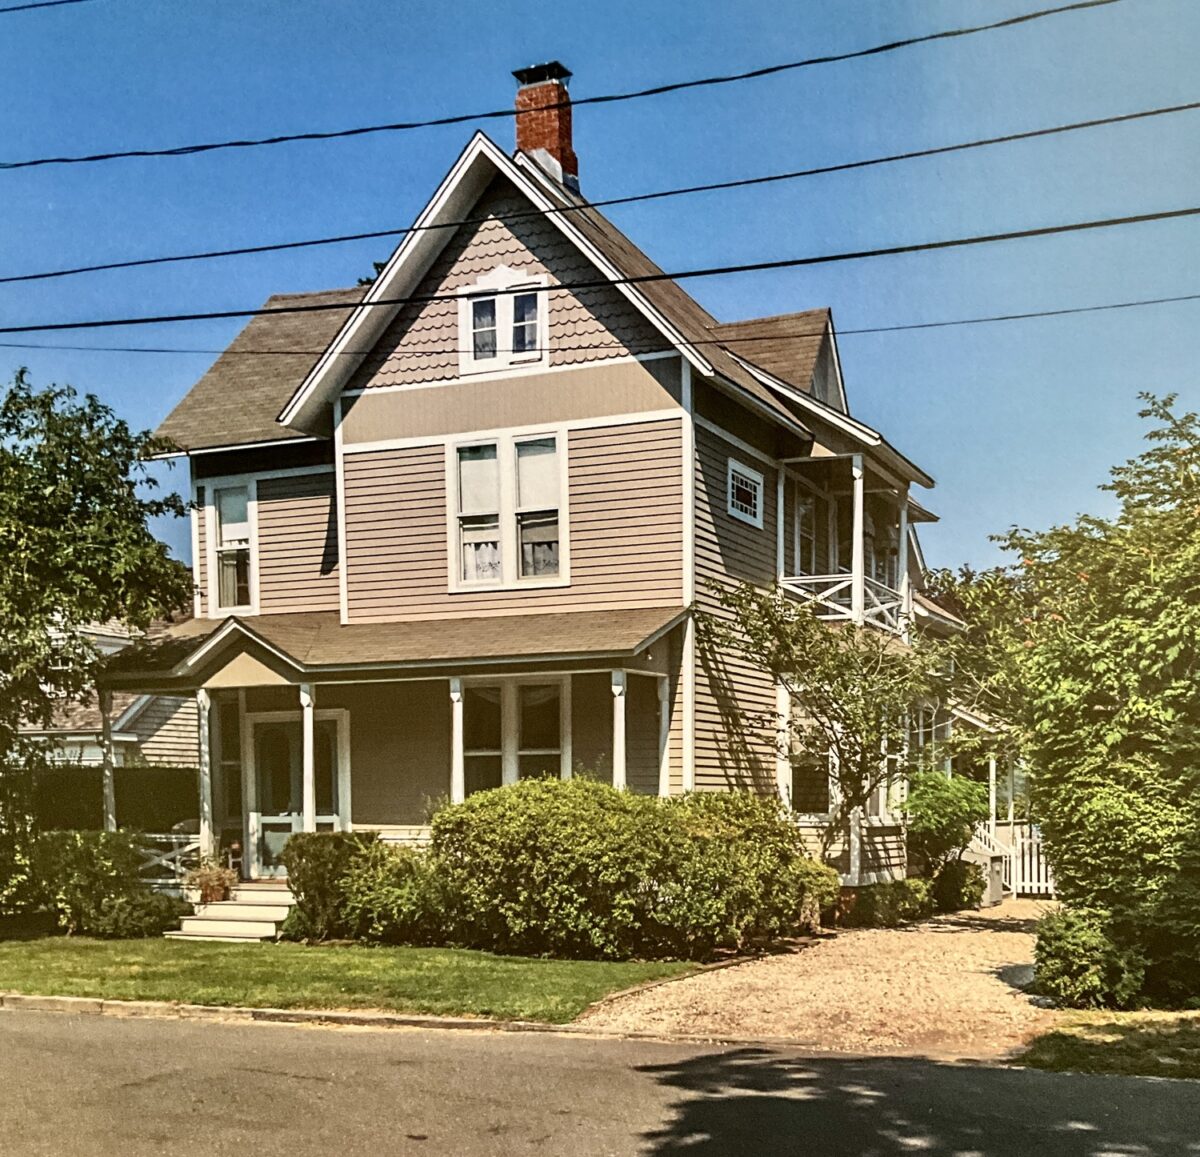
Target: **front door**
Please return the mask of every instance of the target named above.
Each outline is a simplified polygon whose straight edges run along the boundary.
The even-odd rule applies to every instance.
[[[292,835],[303,830],[303,732],[299,712],[248,715],[251,764],[246,780],[248,876],[253,879],[286,877],[280,855]],[[343,745],[342,712],[317,712],[314,724],[314,774],[316,802],[316,831],[340,830],[348,826],[348,788]]]

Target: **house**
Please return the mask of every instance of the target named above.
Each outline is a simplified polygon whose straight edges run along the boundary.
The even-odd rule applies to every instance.
[[[781,793],[814,819],[829,808],[828,784],[796,781],[769,728],[745,722],[786,708],[787,699],[766,675],[733,657],[701,653],[690,608],[717,610],[722,583],[779,583],[827,616],[905,632],[922,575],[914,525],[934,518],[909,492],[933,479],[849,411],[831,314],[822,309],[727,323],[716,320],[581,196],[565,68],[557,63],[518,71],[515,155],[476,133],[371,286],[272,297],[159,428],[188,455],[193,483],[194,618],[120,655],[109,676],[114,689],[195,698],[200,716],[202,841],[243,832],[249,879],[280,877],[279,851],[294,831],[371,829],[396,842],[423,838],[433,806],[526,776],[590,774],[639,793],[746,788]],[[881,808],[856,852],[837,851],[845,879],[860,883],[905,871],[901,829]]]

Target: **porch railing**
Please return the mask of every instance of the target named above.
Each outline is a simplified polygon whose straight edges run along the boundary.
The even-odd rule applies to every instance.
[[[987,853],[1004,855],[1004,888],[1017,896],[1055,896],[1055,887],[1053,877],[1043,846],[1040,831],[1035,824],[1019,823],[1006,828],[1006,833],[1011,835],[1012,843],[1006,843],[991,832],[986,824],[978,825],[975,834],[976,841]]]
[[[178,833],[151,833],[140,836],[144,851],[144,857],[140,872],[141,878],[155,890],[168,891],[181,891],[186,872],[199,864],[200,852],[200,838],[198,834]]]
[[[792,593],[815,602],[818,607],[818,617],[827,620],[854,621],[854,576],[847,574],[809,575],[783,577],[780,581],[781,586]],[[869,576],[863,576],[863,622],[901,635],[905,628],[904,598],[900,592]]]

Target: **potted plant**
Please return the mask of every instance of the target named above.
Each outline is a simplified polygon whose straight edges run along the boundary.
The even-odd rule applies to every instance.
[[[185,878],[185,888],[191,892],[198,893],[198,904],[208,904],[228,900],[238,880],[238,874],[231,868],[224,866],[216,857],[203,857],[197,867],[189,870]]]

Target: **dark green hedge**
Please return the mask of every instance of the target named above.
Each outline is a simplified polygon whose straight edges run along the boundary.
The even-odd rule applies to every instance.
[[[130,765],[114,768],[114,791],[118,820],[122,828],[150,832],[168,832],[177,822],[197,819],[199,804],[197,771],[190,767]],[[70,763],[40,767],[34,771],[34,813],[39,830],[99,830],[103,825],[102,769],[98,766]]]
[[[666,800],[631,794],[582,778],[570,781],[534,780],[479,794],[436,813],[430,850],[420,852],[356,845],[350,840],[322,834],[288,842],[287,860],[298,902],[292,931],[312,937],[350,933],[369,940],[408,943],[452,943],[506,953],[587,958],[667,957],[697,959],[810,930],[837,894],[837,874],[808,858],[798,829],[776,802],[744,793],[704,793]]]

